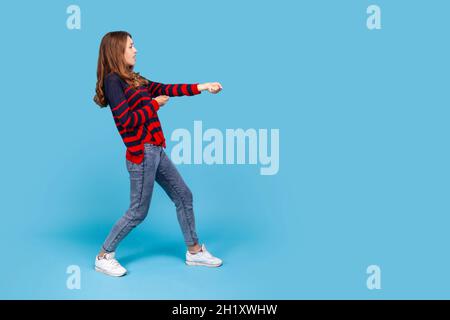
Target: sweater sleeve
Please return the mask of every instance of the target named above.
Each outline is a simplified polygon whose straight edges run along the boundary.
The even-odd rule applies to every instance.
[[[140,126],[153,117],[155,112],[159,109],[159,105],[156,100],[152,99],[151,102],[153,109],[148,105],[136,110],[131,111],[127,102],[127,100],[119,78],[115,76],[110,76],[105,79],[105,96],[110,107],[115,121],[121,124],[125,128],[129,129]]]
[[[176,96],[191,96],[196,95],[202,93],[198,89],[198,83],[192,84],[165,84],[152,81],[147,79],[149,83],[147,87],[150,93],[153,97],[161,95],[165,95],[173,97]]]

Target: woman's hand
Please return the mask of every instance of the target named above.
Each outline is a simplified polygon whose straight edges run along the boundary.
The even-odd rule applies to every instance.
[[[162,106],[166,104],[169,99],[169,96],[165,95],[162,95],[158,96],[154,99],[158,102],[159,106]]]
[[[207,83],[199,84],[198,86],[198,90],[200,91],[207,90],[211,93],[216,94],[222,90],[222,85],[218,82],[209,82]]]

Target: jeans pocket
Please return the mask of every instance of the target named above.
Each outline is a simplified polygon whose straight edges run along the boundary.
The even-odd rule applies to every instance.
[[[131,173],[138,173],[143,171],[144,161],[143,161],[139,164],[134,163],[127,159],[126,158],[126,162],[127,170]]]
[[[132,162],[127,159],[126,161],[129,174],[130,184],[130,208],[139,208],[141,202],[144,183],[144,160],[139,164]]]

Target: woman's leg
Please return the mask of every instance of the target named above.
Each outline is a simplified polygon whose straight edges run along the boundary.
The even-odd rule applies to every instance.
[[[185,243],[193,251],[199,251],[200,247],[198,245],[198,239],[195,226],[195,220],[193,208],[193,196],[191,191],[188,187],[179,173],[175,166],[163,150],[161,152],[159,166],[158,166],[155,179],[158,184],[163,188],[169,197],[174,203],[176,207],[177,218],[182,231]]]
[[[115,224],[102,246],[102,252],[111,252],[115,251],[120,242],[138,225],[144,220],[148,213],[152,195],[156,173],[160,159],[160,153],[158,148],[146,145],[145,150],[144,161],[140,164],[136,164],[126,159],[127,170],[129,171],[130,183],[130,205],[127,211]]]

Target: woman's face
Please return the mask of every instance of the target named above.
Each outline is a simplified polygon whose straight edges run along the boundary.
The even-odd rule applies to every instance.
[[[128,36],[127,38],[127,42],[124,55],[125,60],[126,64],[130,66],[134,66],[136,62],[136,55],[137,51],[135,47],[134,46],[133,40]]]

